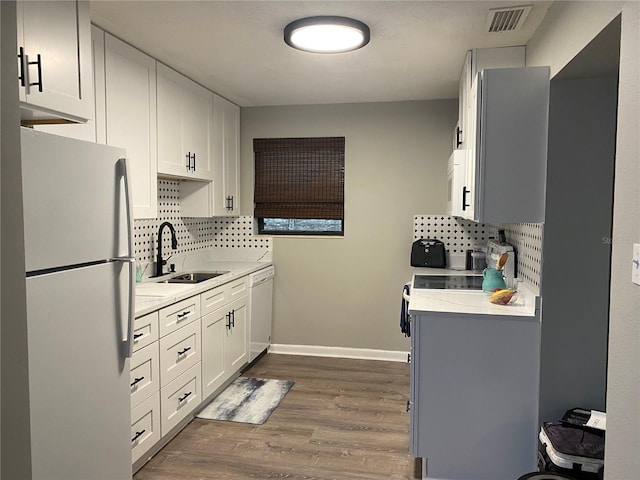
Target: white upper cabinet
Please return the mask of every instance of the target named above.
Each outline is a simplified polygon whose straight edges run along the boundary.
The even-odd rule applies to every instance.
[[[174,177],[208,181],[212,179],[210,147],[210,135],[213,113],[213,94],[181,74],[157,62],[157,116],[158,138],[158,174]]]
[[[105,34],[104,77],[104,112],[97,111],[96,119],[105,118],[105,129],[104,133],[107,145],[125,147],[131,170],[134,218],[155,218],[157,214],[157,160],[156,119],[156,61],[138,50],[108,34]]]
[[[91,55],[91,39],[89,9],[89,1],[17,1],[17,28],[19,97],[21,106],[21,117],[23,124],[52,123],[63,121],[84,122],[92,118],[93,109]]]
[[[213,183],[211,187],[211,196],[213,216],[240,216],[240,146],[240,107],[214,93],[213,109],[214,113],[212,147],[214,163]]]

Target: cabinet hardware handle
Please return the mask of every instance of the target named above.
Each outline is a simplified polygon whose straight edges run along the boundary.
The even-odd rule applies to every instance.
[[[231,312],[228,312],[225,316],[226,320],[227,318],[226,326],[227,330],[230,330],[231,328]]]
[[[407,356],[407,363],[409,363],[410,365],[411,361],[411,353],[408,353]]]
[[[193,164],[192,169],[193,167],[193,172],[197,171],[196,170],[196,155],[194,151],[193,155],[192,160],[193,158]]]
[[[144,428],[143,430],[139,431],[138,430],[132,440],[132,443],[136,441],[139,437],[143,435],[146,431]]]
[[[190,152],[189,152],[185,155],[186,159],[186,167],[187,171],[190,171],[191,169],[191,162],[190,164],[191,159]]]
[[[234,211],[234,197],[233,195],[229,198],[231,199],[231,203],[230,210]]]
[[[411,408],[411,402],[412,401],[408,400],[406,406],[406,412],[410,412]]]
[[[191,313],[190,311],[184,311],[184,312],[177,314],[177,319],[180,320],[182,319]]]
[[[189,397],[192,393],[193,392],[188,392],[183,395],[183,396],[178,398],[178,403],[181,403]]]
[[[144,336],[144,333],[137,333],[136,335],[135,333],[133,337],[134,341],[143,336]]]
[[[38,91],[41,92],[43,91],[42,73],[41,64],[41,55],[37,53],[37,59],[35,62],[31,62],[27,61],[28,66],[29,65],[37,65],[38,77],[38,82],[29,83],[29,86],[38,86]]]
[[[471,192],[471,191],[466,188],[464,185],[462,193],[463,194],[462,199],[462,210],[464,211],[467,209],[465,208],[471,205],[467,203],[466,198],[467,194]]]
[[[25,87],[26,83],[25,70],[25,61],[24,48],[20,46],[18,57],[20,61],[20,74],[18,78],[22,87]]]
[[[460,147],[462,144],[461,136],[462,134],[462,130],[459,128],[461,127],[456,127],[456,148]]]
[[[135,380],[131,383],[131,387],[133,387],[135,386],[145,378],[143,375],[142,377],[138,377],[134,379]]]
[[[186,353],[190,350],[191,350],[191,347],[185,347],[183,350],[178,352],[178,356],[184,355]]]
[[[231,327],[234,328],[235,328],[235,309],[232,309],[231,313],[230,311],[231,319]]]

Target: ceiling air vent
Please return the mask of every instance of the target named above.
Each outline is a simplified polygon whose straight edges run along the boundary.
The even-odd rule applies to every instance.
[[[523,6],[500,8],[490,10],[487,18],[486,27],[489,32],[507,32],[516,31],[521,28],[532,8],[532,4],[531,5]]]

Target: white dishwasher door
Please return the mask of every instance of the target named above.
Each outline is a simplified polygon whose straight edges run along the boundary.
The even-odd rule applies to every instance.
[[[249,362],[253,361],[260,355],[267,350],[271,342],[272,307],[274,268],[275,267],[271,266],[249,275],[250,301],[250,335],[251,341]]]

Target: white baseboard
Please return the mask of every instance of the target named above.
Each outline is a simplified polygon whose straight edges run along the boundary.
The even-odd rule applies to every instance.
[[[298,355],[345,358],[388,361],[401,362],[407,362],[409,352],[405,351],[396,351],[356,348],[333,347],[325,346],[295,345],[279,344],[272,344],[269,349],[269,353],[279,354]]]

